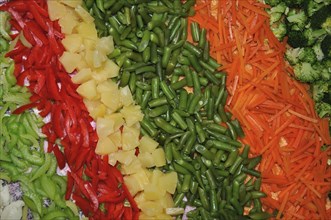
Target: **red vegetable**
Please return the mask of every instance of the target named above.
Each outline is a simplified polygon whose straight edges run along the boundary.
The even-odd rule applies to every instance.
[[[123,181],[123,177],[118,169],[108,164],[108,157],[103,158],[95,154],[95,150],[98,139],[97,133],[91,124],[93,120],[89,115],[82,98],[76,91],[78,86],[72,82],[69,74],[64,72],[64,69],[58,59],[65,49],[61,43],[63,36],[58,22],[54,22],[49,19],[47,9],[47,4],[45,0],[16,1],[14,0],[0,6],[0,10],[8,10],[12,16],[11,22],[13,31],[22,31],[26,39],[33,47],[27,49],[19,40],[11,52],[5,55],[15,60],[15,74],[18,85],[24,85],[25,81],[30,82],[28,87],[32,95],[30,99],[31,103],[17,109],[13,112],[17,114],[36,106],[42,117],[49,116],[50,120],[42,127],[42,132],[47,136],[48,144],[48,152],[54,152],[60,169],[64,168],[67,163],[69,167],[67,187],[65,198],[68,199],[72,198],[87,217],[91,219],[137,219],[139,210]],[[124,201],[130,201],[131,207],[124,207]],[[99,209],[101,202],[106,210]]]

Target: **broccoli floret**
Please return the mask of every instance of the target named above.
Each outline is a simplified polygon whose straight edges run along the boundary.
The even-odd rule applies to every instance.
[[[277,5],[283,1],[281,0],[264,0],[265,4],[269,5],[273,7]]]
[[[304,49],[303,47],[301,51],[300,49],[299,55],[298,57],[301,62],[305,62],[310,63],[312,64],[316,62],[317,59],[314,51],[311,47],[305,47]]]
[[[297,63],[294,67],[294,73],[297,80],[308,83],[311,83],[319,79],[320,77],[320,75],[318,71],[314,70],[311,64],[306,62],[302,62],[304,63]]]
[[[302,49],[303,48],[287,48],[286,53],[285,51],[285,56],[288,61],[291,65],[293,65],[297,64],[299,60],[299,56],[300,52]]]
[[[331,35],[328,35],[322,40],[321,45],[321,49],[324,55],[324,57],[329,58],[331,58]]]
[[[271,26],[271,29],[274,34],[278,40],[281,40],[279,41],[283,40],[283,39],[287,32],[286,25],[283,23],[279,23],[281,24]]]
[[[324,59],[323,61],[314,63],[313,65],[313,69],[316,69],[314,70],[319,71],[321,79],[322,80],[326,82],[329,82],[331,79],[331,60],[329,59]]]
[[[288,7],[297,7],[301,5],[302,5],[305,0],[283,0],[283,2],[285,2]]]
[[[330,117],[331,115],[331,104],[324,102],[319,102],[315,104],[315,107],[316,111],[320,118],[326,117]]]
[[[321,8],[317,11],[311,16],[311,27],[314,29],[320,29],[325,22],[327,26],[327,19],[330,18],[331,18],[330,12],[331,10],[331,5],[328,5]]]
[[[315,44],[316,41],[321,39],[325,36],[326,32],[326,31],[322,29],[314,30],[310,29],[312,28],[306,28],[304,31],[304,35],[307,39],[307,46],[311,46]]]
[[[321,41],[319,41],[315,43],[312,48],[314,51],[316,55],[317,60],[320,61],[324,59],[324,54],[321,48]]]
[[[319,102],[323,100],[324,97],[329,90],[329,84],[324,81],[320,80],[315,82],[311,86],[312,98],[313,98],[315,102]]]
[[[291,12],[291,14],[287,16],[287,20],[290,24],[291,25],[295,25],[297,27],[296,30],[300,30],[304,28],[307,24],[307,17],[304,11],[302,9],[301,11],[297,11],[297,12],[293,14]]]
[[[282,16],[285,12],[287,8],[285,4],[283,3],[281,3],[273,7],[269,10],[268,11],[268,12],[270,16],[270,24],[272,24],[280,20]]]
[[[288,44],[293,47],[295,48],[299,47],[303,47],[307,46],[308,42],[308,39],[304,36],[303,31],[297,30],[289,30],[288,28]]]
[[[325,22],[321,25],[322,29],[324,30],[329,34],[331,34],[331,17],[328,17]]]
[[[303,2],[303,7],[309,17],[310,17],[314,14],[320,9],[327,4],[324,0],[323,0],[320,2],[313,0],[307,0]]]

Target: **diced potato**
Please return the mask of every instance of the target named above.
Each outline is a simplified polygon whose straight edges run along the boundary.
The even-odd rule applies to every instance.
[[[67,7],[64,5],[56,1],[50,0],[47,1],[47,2],[49,17],[52,21],[58,20],[59,19],[65,17],[65,16],[67,12]]]
[[[136,179],[136,183],[135,184],[139,185],[140,191],[144,189],[147,184],[149,184],[148,175],[147,177],[146,170],[144,169],[140,169],[139,171],[131,175],[132,176]]]
[[[142,211],[139,215],[139,219],[144,220],[156,220],[156,216],[149,216],[143,212]]]
[[[77,66],[76,70],[78,70],[78,71],[83,69],[86,68],[90,68],[87,64],[85,60],[83,59],[82,59],[77,63]],[[81,53],[80,53],[81,55],[83,54]]]
[[[129,88],[129,86],[124,86],[126,87],[121,87],[120,90],[120,99],[121,103],[125,106],[129,106],[129,105],[133,104],[134,101],[133,100],[132,94]]]
[[[119,161],[122,165],[123,166],[132,164],[135,159],[136,161],[135,150],[125,151],[121,150],[116,152],[115,153],[114,157],[115,157],[117,161]]]
[[[117,162],[117,160],[115,156],[115,153],[112,153],[108,155],[108,162],[111,166],[115,166]]]
[[[94,23],[90,23],[82,22],[76,27],[77,33],[89,39],[96,40],[98,39],[97,35],[97,31],[95,27]]]
[[[82,0],[60,0],[61,3],[66,5],[72,8],[78,7],[77,6],[82,4]],[[48,1],[52,1],[54,0],[50,0]]]
[[[119,130],[120,127],[124,125],[124,121],[123,117],[121,113],[113,113],[109,115],[107,115],[108,120],[109,119],[110,119],[114,120],[114,129],[115,131]]]
[[[165,153],[163,149],[162,148],[158,148],[156,149],[152,152],[152,156],[154,159],[156,167],[160,167],[166,165]]]
[[[122,146],[122,134],[120,130],[116,130],[118,131],[114,130],[116,131],[109,136],[109,137],[115,145],[115,146],[120,147]]]
[[[114,132],[114,124],[115,124],[114,120],[106,118],[100,117],[96,119],[96,127],[97,133],[99,137],[99,138],[108,136]]]
[[[92,100],[84,99],[84,103],[87,108],[90,115],[93,119],[96,119],[100,117],[104,117],[104,116],[106,112],[106,106],[99,101],[95,100]]]
[[[135,182],[137,182],[136,178],[132,175],[126,175],[128,176],[124,176],[124,182],[128,188],[129,191],[132,196],[136,195],[138,192],[142,190],[138,184]]]
[[[92,50],[92,51],[96,49],[96,41],[97,43],[96,39],[94,39],[84,38],[83,41],[84,46],[85,50]]]
[[[131,126],[136,123],[142,120],[143,118],[143,113],[141,111],[140,106],[136,105],[130,105],[128,106],[124,106],[121,112],[123,115],[125,119],[127,125],[130,126]]]
[[[94,50],[93,53],[93,66],[94,68],[98,68],[102,66],[108,59],[106,55],[106,54],[101,53],[99,50]],[[106,69],[105,67],[102,68]]]
[[[148,200],[158,200],[162,198],[166,193],[165,189],[160,188],[158,185],[152,184],[147,184],[144,189],[145,199]]]
[[[152,175],[150,176],[150,180],[152,184],[157,185],[158,185],[159,181],[160,181],[160,177],[164,175],[164,173],[158,169],[154,169],[152,172]]]
[[[135,155],[132,161],[129,165],[123,165],[121,166],[121,170],[122,174],[127,175],[134,174],[139,172],[144,169],[143,168],[141,164],[140,159],[139,161]]]
[[[141,152],[143,153],[139,153],[138,158],[140,160],[143,167],[146,168],[154,167],[155,165],[155,163],[154,158],[153,158],[151,153],[147,152]]]
[[[175,219],[171,216],[166,214],[164,214],[163,213],[158,215],[155,217],[155,219],[160,220],[171,220]]]
[[[122,136],[122,146],[123,150],[131,150],[138,146],[139,144],[139,137],[140,131],[126,125],[123,127]]]
[[[107,55],[97,55],[101,57],[99,58],[100,60],[102,56],[104,62],[102,68],[98,70],[100,72],[108,78],[113,78],[118,76],[119,72],[119,66],[116,65],[113,61],[108,59],[106,56]]]
[[[111,139],[108,137],[101,137],[103,138],[99,138],[95,151],[96,154],[100,155],[104,155],[112,153],[117,151],[118,150],[117,146],[115,146]]]
[[[136,202],[138,204],[141,202],[146,201],[145,197],[144,196],[144,192],[142,191],[138,193],[134,196],[135,203]]]
[[[66,50],[59,59],[61,63],[65,69],[67,73],[71,73],[76,69],[77,65],[77,64],[81,59],[82,58],[80,54],[68,52]]]
[[[90,80],[82,84],[77,88],[77,92],[82,96],[87,99],[92,100],[97,98],[98,96],[96,88],[96,84],[94,80]]]
[[[162,214],[163,210],[162,206],[158,203],[154,201],[146,201],[141,203],[137,205],[142,211],[142,212],[148,216],[154,217],[160,214]]]
[[[164,189],[168,192],[172,194],[174,194],[177,185],[178,177],[176,172],[170,172],[165,174],[159,178],[159,186]]]
[[[174,202],[172,197],[170,193],[166,192],[166,194],[159,200],[158,201],[164,209],[165,208],[170,208],[174,207]]]
[[[153,139],[148,136],[143,136],[140,140],[139,148],[140,152],[147,152],[152,153],[157,147],[159,145],[158,142],[154,141]]]
[[[73,12],[71,11],[67,13],[66,12],[65,16],[60,18],[59,20],[59,24],[61,27],[61,32],[67,35],[70,34],[75,33],[74,30],[77,26],[78,26],[79,22],[77,15]]]
[[[96,48],[98,50],[106,55],[110,54],[114,50],[114,46],[113,37],[111,36],[106,36],[108,37],[103,37],[98,39],[97,41]]]
[[[120,106],[120,99],[118,87],[114,81],[108,80],[98,84],[97,90],[101,95],[101,100],[108,108],[108,113],[111,113],[116,111]]]
[[[69,52],[74,53],[79,52],[82,48],[82,46],[83,40],[81,36],[77,34],[69,34],[71,35],[66,35],[64,39],[61,41],[65,49]]]
[[[89,80],[92,79],[92,72],[90,68],[85,68],[80,70],[71,78],[74,83],[76,84],[80,84],[84,83]]]
[[[77,5],[76,7],[75,5],[75,10],[76,12],[84,22],[89,23],[90,23],[94,22],[94,18],[88,13],[89,12],[85,10],[81,5]]]
[[[85,61],[89,67],[90,68],[93,70],[94,68],[94,63],[93,65],[94,59],[94,50],[91,50],[85,49],[83,56]]]
[[[94,77],[97,81],[102,82],[109,79],[114,77],[112,71],[109,71],[106,67],[106,66],[108,62],[108,58],[106,57],[103,59],[106,61],[102,61],[103,63],[103,65],[99,68],[96,69],[96,73]],[[98,59],[100,59],[99,57]]]
[[[112,78],[117,77],[120,70],[120,67],[113,61],[109,59],[107,59],[104,65],[104,72],[105,70],[108,74],[109,78]]]

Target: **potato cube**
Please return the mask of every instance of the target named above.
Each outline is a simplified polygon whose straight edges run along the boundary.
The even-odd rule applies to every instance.
[[[158,185],[159,181],[160,181],[160,177],[164,175],[164,173],[158,169],[154,169],[152,172],[152,175],[150,175],[150,180],[152,184],[157,185]]]
[[[82,96],[87,99],[92,100],[97,98],[98,96],[96,88],[96,84],[94,80],[90,80],[82,84],[78,87],[76,91]]]
[[[78,62],[82,59],[81,55],[77,53],[73,53],[65,51],[59,59],[61,63],[65,69],[67,73],[71,73],[76,69],[77,65]]]
[[[128,176],[124,176],[124,182],[128,188],[129,191],[132,196],[136,195],[138,192],[142,190],[138,184],[137,185],[137,181],[136,178],[132,175],[126,175]]]
[[[97,32],[96,28],[95,27],[94,23],[81,22],[76,28],[77,32],[82,36],[86,38],[91,39],[96,41],[98,39]]]
[[[69,34],[76,33],[75,30],[79,23],[78,17],[77,17],[76,13],[72,12],[73,11],[68,10],[68,13],[65,14],[65,16],[60,18],[59,20],[59,24],[61,27],[61,32],[68,35]]]
[[[75,10],[76,12],[83,21],[87,23],[91,23],[94,22],[94,18],[88,13],[89,12],[85,10],[81,5],[77,5],[76,7],[75,5]]]
[[[71,78],[74,83],[76,84],[80,84],[84,83],[92,78],[92,72],[90,68],[85,68],[80,70]]]
[[[121,166],[130,165],[135,159],[136,161],[135,150],[126,151],[122,150],[118,150],[120,151],[115,152],[114,156],[118,162],[119,162],[123,165]]]
[[[134,103],[134,102],[131,91],[130,92],[129,86],[124,86],[126,87],[121,87],[120,90],[120,100],[122,104],[122,105],[127,106],[128,106]]]
[[[120,130],[117,130],[116,132],[116,129],[114,133],[110,134],[109,138],[110,138],[115,145],[115,146],[120,147],[122,146],[122,134]]]
[[[97,40],[96,49],[100,51],[100,52],[105,54],[106,55],[111,54],[109,53],[113,52],[114,48],[114,44],[113,37],[111,36],[106,36],[108,37],[104,37],[100,38]]]
[[[64,5],[56,1],[49,1],[51,0],[47,1],[47,2],[49,17],[52,21],[58,20],[59,19],[65,17],[65,16],[67,12],[67,7]]]
[[[87,108],[90,115],[93,119],[97,119],[99,117],[103,117],[105,115],[106,111],[106,106],[99,101],[95,100],[92,100],[84,99],[84,103]]]
[[[139,144],[139,137],[140,131],[134,128],[130,127],[126,125],[123,127],[122,136],[122,146],[123,150],[131,150],[136,148]]]
[[[138,192],[134,197],[135,202],[138,204],[141,202],[146,201],[144,194],[144,192],[142,191],[140,192]]]
[[[141,111],[140,106],[136,105],[131,105],[127,106],[124,106],[121,111],[121,112],[123,115],[127,125],[130,126],[131,126],[140,121],[143,119],[143,113]]]
[[[66,0],[60,0],[61,3],[66,5],[72,8],[74,8],[82,4],[82,0],[68,0],[70,1]],[[52,1],[54,0],[50,0],[48,2]]]
[[[162,148],[158,148],[156,149],[152,152],[152,156],[154,159],[156,167],[160,167],[166,165],[165,153],[163,149]]]
[[[157,147],[159,145],[158,142],[154,141],[153,139],[148,136],[143,136],[140,140],[139,148],[140,152],[147,152],[152,153]]]
[[[174,207],[174,202],[172,197],[170,193],[166,192],[166,194],[159,200],[158,200],[162,207],[165,208],[170,208]]]
[[[108,114],[107,118],[110,119],[114,120],[114,130],[116,131],[120,129],[120,127],[124,125],[124,121],[123,117],[121,113],[113,113],[109,115]]]
[[[108,137],[101,137],[103,138],[99,138],[95,151],[96,154],[100,155],[104,155],[112,153],[117,151],[118,150],[117,146],[115,146],[111,139]]]
[[[122,174],[126,175],[133,174],[140,172],[140,171],[144,169],[143,168],[139,159],[138,160],[136,156],[134,156],[132,162],[130,164],[126,165],[125,164],[121,166],[121,170]]]
[[[114,132],[114,127],[115,123],[114,120],[106,118],[100,117],[96,119],[96,127],[97,133],[99,137],[99,138],[108,136]]]
[[[170,173],[165,173],[164,175],[160,177],[159,182],[159,186],[164,189],[168,192],[172,194],[174,194],[175,191],[177,186],[178,177],[176,172],[168,172]]]
[[[162,198],[166,193],[165,189],[160,188],[158,185],[152,184],[147,184],[144,189],[145,199],[148,200],[158,200]]]
[[[141,152],[143,153],[139,153],[138,158],[141,161],[142,167],[146,168],[150,168],[155,166],[155,163],[154,158],[153,158],[151,153],[147,152]]]
[[[61,41],[65,49],[69,52],[74,53],[79,52],[82,48],[82,46],[83,40],[81,36],[77,34],[69,34],[71,35],[66,35],[64,39]]]
[[[146,201],[139,204],[138,203],[138,207],[142,210],[143,213],[147,215],[147,216],[154,217],[162,213],[163,212],[163,208],[162,207],[158,202],[152,201]]]
[[[107,59],[104,64],[104,71],[106,71],[109,77],[109,78],[113,78],[118,76],[120,68],[115,62],[109,59]]]
[[[103,67],[101,68],[106,69],[106,67],[105,66],[101,66],[105,64],[105,61],[108,61],[108,59],[106,55],[102,53],[101,54],[99,50],[94,50],[93,53],[93,63],[92,63],[94,68],[98,68]],[[109,73],[108,75],[110,75]],[[111,78],[110,76],[109,78]],[[108,79],[107,77],[106,79]]]

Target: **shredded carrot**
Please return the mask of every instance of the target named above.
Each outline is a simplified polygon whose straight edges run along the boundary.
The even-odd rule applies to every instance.
[[[296,81],[293,77],[293,68],[284,59],[284,54],[286,50],[286,37],[283,42],[279,42],[272,32],[269,25],[269,17],[265,10],[267,6],[257,0],[226,0],[218,1],[199,0],[196,9],[196,14],[188,20],[199,22],[200,27],[208,29],[208,39],[212,39],[210,46],[210,50],[213,57],[223,65],[218,70],[227,72],[227,90],[229,94],[225,109],[231,112],[234,118],[239,120],[246,135],[240,141],[251,146],[251,155],[262,155],[262,160],[259,167],[262,177],[262,188],[268,196],[262,199],[263,207],[267,211],[279,210],[277,218],[292,219],[327,219],[331,212],[331,208],[327,210],[325,206],[328,192],[331,191],[331,168],[326,164],[331,155],[331,149],[322,150],[321,146],[331,144],[331,140],[329,132],[328,120],[318,118],[313,101],[309,93],[309,86]],[[274,195],[280,195],[279,200],[275,199]]]

